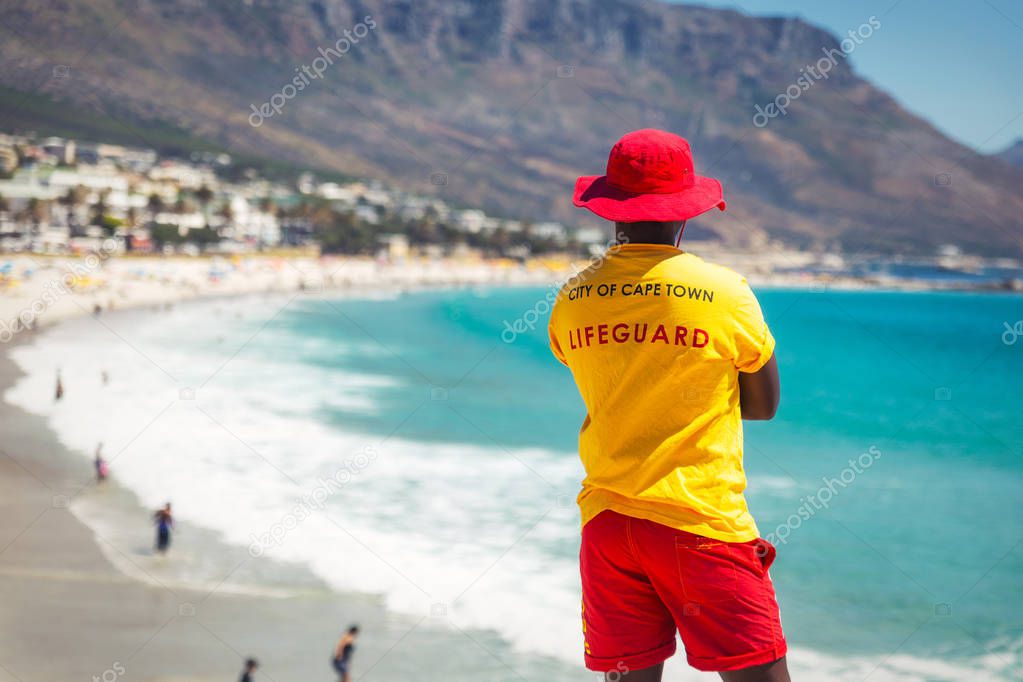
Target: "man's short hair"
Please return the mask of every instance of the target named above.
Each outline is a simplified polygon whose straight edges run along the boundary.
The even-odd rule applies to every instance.
[[[636,222],[617,222],[618,227],[626,226],[632,229],[641,230],[658,230],[667,227],[679,225],[682,221],[640,221]]]

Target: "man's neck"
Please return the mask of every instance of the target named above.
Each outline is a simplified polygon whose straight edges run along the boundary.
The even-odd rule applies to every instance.
[[[621,223],[616,223],[616,243],[621,244],[649,244],[675,246],[679,230],[685,225],[682,221],[674,222]]]
[[[675,237],[672,235],[652,235],[644,233],[640,234],[633,234],[628,231],[619,231],[615,243],[619,245],[628,244],[644,244],[676,246]]]

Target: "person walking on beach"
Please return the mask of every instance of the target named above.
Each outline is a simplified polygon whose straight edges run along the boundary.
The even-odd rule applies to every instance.
[[[253,658],[248,658],[245,662],[243,671],[241,677],[239,678],[239,682],[253,682],[253,676],[259,665],[257,660]]]
[[[108,465],[102,454],[103,443],[101,441],[97,446],[95,453],[94,464],[97,480],[97,482],[101,482],[105,481],[109,472]]]
[[[163,508],[154,513],[154,520],[157,528],[156,551],[162,554],[166,553],[170,543],[171,533],[174,523],[171,508],[171,503],[167,502]]]
[[[64,390],[60,371],[58,368],[57,373],[55,392],[55,401],[59,401],[63,398]]]
[[[358,625],[352,625],[341,638],[335,648],[333,659],[333,666],[335,670],[339,675],[340,682],[349,682],[350,678],[350,666],[351,660],[354,650],[354,644],[359,632]]]
[[[692,668],[716,672],[727,682],[787,682],[786,645],[769,570],[776,548],[760,537],[744,498],[742,419],[771,420],[779,404],[780,387],[772,337],[757,300],[743,276],[677,248],[687,221],[712,209],[726,209],[719,181],[696,175],[688,141],[669,132],[647,129],[625,134],[610,151],[606,175],[579,177],[573,202],[616,224],[616,241],[602,258],[564,284],[553,307],[548,329],[552,352],[572,373],[588,412],[578,438],[585,476],[578,498],[582,519],[580,562],[585,665],[610,680],[659,682],[665,660],[674,654],[677,629]]]

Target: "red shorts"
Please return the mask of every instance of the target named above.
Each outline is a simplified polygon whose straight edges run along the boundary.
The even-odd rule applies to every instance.
[[[787,648],[781,626],[779,611],[768,569],[775,556],[775,548],[763,538],[745,543],[729,543],[696,535],[647,520],[629,517],[607,510],[588,522],[583,528],[580,559],[583,599],[583,622],[586,668],[599,672],[639,670],[661,663],[676,652],[675,631],[679,630],[690,666],[703,671],[731,671],[769,663],[784,656]]]

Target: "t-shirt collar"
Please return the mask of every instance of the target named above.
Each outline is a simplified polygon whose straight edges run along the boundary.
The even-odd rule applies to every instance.
[[[684,251],[670,244],[646,243],[623,243],[609,247],[608,252],[612,254],[623,251],[628,252],[632,252],[649,250],[673,252],[679,254],[684,254]]]

